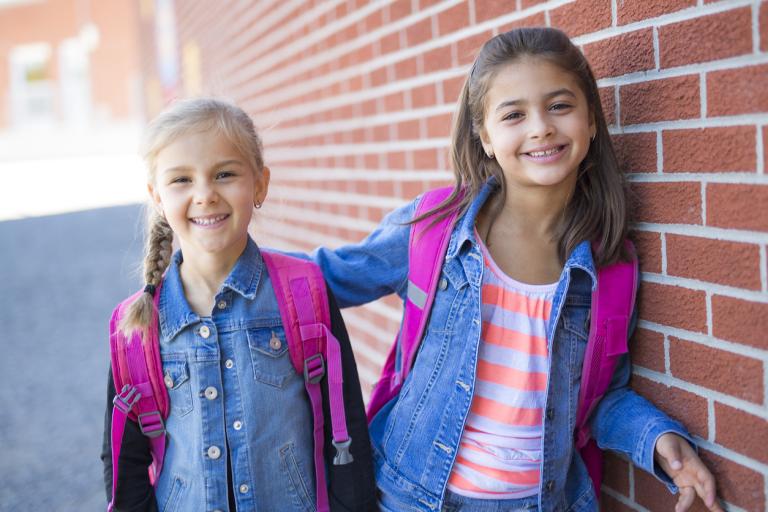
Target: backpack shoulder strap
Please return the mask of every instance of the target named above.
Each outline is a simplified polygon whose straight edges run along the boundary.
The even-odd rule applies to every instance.
[[[339,465],[353,462],[349,449],[352,441],[348,434],[343,399],[343,383],[340,345],[330,328],[330,315],[326,284],[319,267],[312,262],[274,252],[262,251],[261,253],[268,271],[277,300],[289,347],[290,356],[295,370],[304,377],[305,387],[309,396],[313,415],[317,503],[317,511],[329,509],[323,452],[324,442],[324,422],[320,382],[327,372],[329,406],[331,417],[333,444],[337,451],[333,464]]]
[[[608,390],[617,364],[621,357],[628,352],[628,328],[635,302],[639,276],[638,263],[633,246],[627,241],[628,248],[633,260],[629,262],[619,262],[598,270],[597,285],[592,294],[590,331],[585,352],[576,421],[575,442],[589,473],[595,492],[599,493],[602,480],[602,454],[595,441],[591,437],[588,421],[596,406]]]
[[[616,365],[620,357],[628,351],[627,339],[629,323],[634,306],[638,281],[638,262],[631,247],[632,260],[628,262],[620,262],[598,269],[597,285],[592,293],[590,330],[584,359],[576,425],[582,436],[589,436],[585,427],[589,417],[597,404],[609,387]],[[587,439],[577,439],[577,444],[583,444]]]
[[[143,292],[138,292],[119,304],[113,312],[110,322],[110,353],[113,378],[116,394],[113,403],[111,438],[113,479],[112,496],[108,510],[114,509],[118,477],[119,459],[125,425],[128,418],[138,423],[142,433],[150,439],[150,449],[153,461],[148,469],[151,483],[155,482],[162,468],[164,458],[166,439],[164,421],[168,414],[169,400],[163,379],[159,345],[158,304],[161,285],[155,291],[153,320],[147,332],[135,331],[126,336],[118,327],[125,311]]]
[[[396,383],[403,383],[412,366],[418,346],[423,336],[436,291],[443,263],[453,228],[459,213],[455,208],[450,214],[436,222],[430,217],[421,220],[412,225],[409,242],[409,259],[407,293],[403,322],[400,333],[399,345],[401,354],[401,363],[400,370],[396,375]],[[415,214],[416,218],[426,213],[446,200],[453,191],[453,187],[446,187],[425,192],[418,205]]]

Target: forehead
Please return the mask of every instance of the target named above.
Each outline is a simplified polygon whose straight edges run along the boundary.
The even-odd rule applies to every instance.
[[[206,130],[202,131],[193,131],[179,135],[159,151],[157,155],[157,168],[160,173],[165,169],[180,166],[191,167],[206,166],[224,160],[243,160],[235,145],[223,134],[217,130]]]
[[[574,93],[579,99],[586,100],[577,78],[573,73],[566,71],[559,66],[543,58],[529,57],[524,57],[502,67],[491,80],[490,86],[486,98],[486,108],[493,109],[498,104],[506,101],[521,100],[527,102],[535,101],[543,97],[548,93],[561,89],[567,89]]]

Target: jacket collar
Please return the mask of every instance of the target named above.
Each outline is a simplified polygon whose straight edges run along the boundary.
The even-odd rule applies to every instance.
[[[180,266],[183,261],[183,256],[180,250],[174,254],[170,265],[165,275],[159,302],[159,317],[162,341],[167,342],[174,338],[181,330],[190,325],[200,321],[200,316],[191,309],[185,295],[182,281],[180,275]],[[245,249],[236,262],[229,275],[222,284],[219,295],[224,289],[228,289],[251,301],[255,298],[264,265],[259,249],[249,236]]]
[[[475,223],[477,215],[488,198],[500,186],[492,176],[483,186],[462,217],[458,219],[452,240],[447,251],[446,258],[450,259],[460,254],[465,246],[477,246],[475,235]],[[567,258],[564,267],[564,272],[575,268],[579,268],[588,274],[592,281],[593,290],[597,283],[595,266],[589,241],[581,241],[573,250]]]

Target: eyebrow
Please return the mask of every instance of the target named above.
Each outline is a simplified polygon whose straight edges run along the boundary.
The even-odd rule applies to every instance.
[[[230,159],[215,163],[209,170],[215,169],[227,166],[232,164],[243,165],[242,161],[235,159]],[[167,173],[186,171],[189,170],[189,166],[182,165],[165,169],[160,172]]]
[[[576,98],[576,94],[567,88],[562,88],[545,94],[543,97],[546,100],[562,95],[572,96],[570,97]],[[498,111],[510,106],[514,106],[526,103],[526,100],[522,99],[514,99],[505,101],[498,105],[495,110]]]

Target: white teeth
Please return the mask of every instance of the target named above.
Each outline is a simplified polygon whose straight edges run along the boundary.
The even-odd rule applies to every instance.
[[[226,218],[227,215],[220,215],[222,216],[203,218],[192,218],[191,221],[196,224],[201,225],[211,225],[221,221]]]
[[[560,147],[558,147],[543,151],[529,152],[528,154],[533,157],[538,158],[550,156],[560,151]]]

